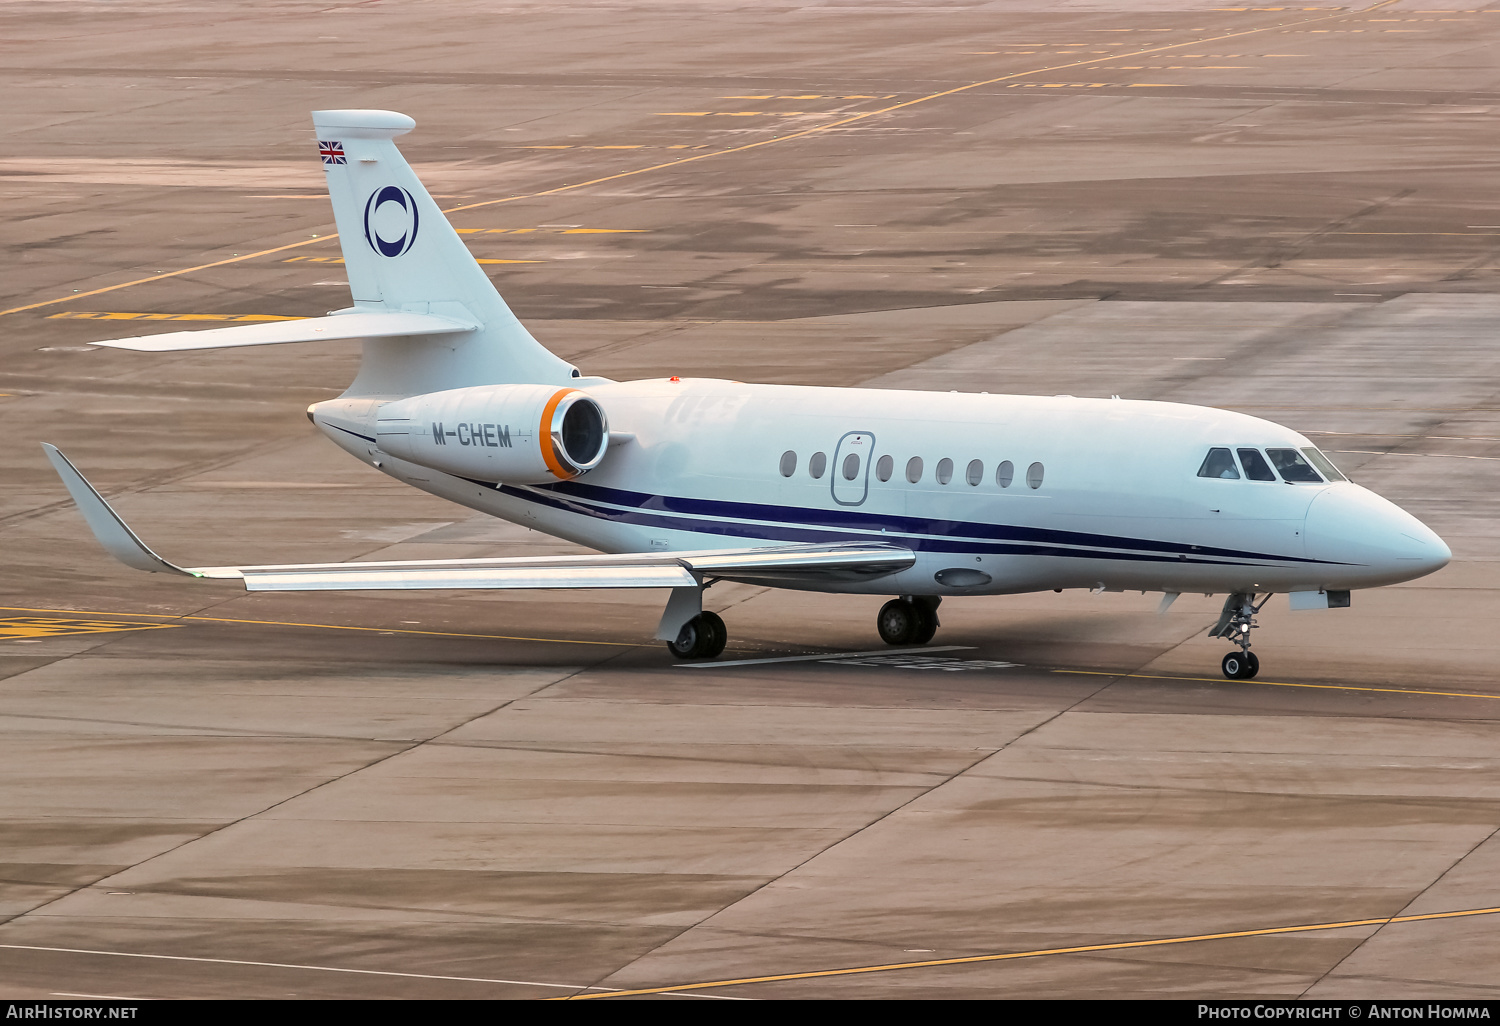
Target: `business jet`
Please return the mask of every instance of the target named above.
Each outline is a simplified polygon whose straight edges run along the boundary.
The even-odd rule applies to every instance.
[[[56,447],[44,448],[98,540],[118,559],[139,570],[241,582],[250,591],[397,589],[516,589],[655,588],[668,592],[656,634],[679,659],[711,659],[727,645],[724,620],[703,608],[703,591],[721,581],[832,593],[892,596],[876,616],[878,636],[894,647],[926,645],[939,626],[938,605],[949,597],[1070,590],[1162,592],[1162,612],[1183,591],[1228,596],[1211,634],[1234,645],[1221,664],[1227,678],[1251,679],[1260,667],[1249,636],[1270,595],[1288,593],[1293,610],[1348,607],[1352,590],[1409,581],[1445,566],[1451,551],[1436,534],[1402,509],[1347,479],[1305,436],[1267,421],[1221,410],[1166,402],[768,385],[675,376],[626,382],[588,375],[548,351],[519,323],[393,142],[416,125],[404,114],[374,110],[329,110],[312,114],[354,303],[324,317],[112,340],[96,344],[152,352],[362,339],[359,373],[342,397],[309,406],[308,418],[340,448],[391,477],[464,506],[589,547],[599,556],[429,560],[183,568],[144,545]]]

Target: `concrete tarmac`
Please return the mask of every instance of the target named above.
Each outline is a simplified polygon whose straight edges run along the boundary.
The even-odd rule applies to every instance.
[[[1500,481],[1500,199],[1494,195],[1500,6],[1230,7],[1201,3],[550,3],[0,4],[7,129],[0,143],[0,772],[0,996],[542,998],[668,992],[723,997],[1500,997],[1500,782],[1496,491]],[[652,639],[661,593],[247,595],[232,585],[144,575],[114,563],[90,538],[36,443],[58,443],[162,554],[185,565],[561,553],[577,549],[400,486],[338,452],[302,416],[353,378],[357,350],[339,343],[155,356],[89,347],[91,340],[254,318],[320,315],[349,301],[307,111],[343,106],[397,108],[419,121],[402,148],[537,338],[590,373],[1152,398],[1234,408],[1306,431],[1350,473],[1443,534],[1455,561],[1432,578],[1356,595],[1351,610],[1293,614],[1273,599],[1257,640],[1261,680],[1221,680],[1222,644],[1205,637],[1222,599],[1086,593],[947,601],[931,651],[876,652],[879,601],[720,585],[709,596],[731,630],[725,666],[681,667]]]

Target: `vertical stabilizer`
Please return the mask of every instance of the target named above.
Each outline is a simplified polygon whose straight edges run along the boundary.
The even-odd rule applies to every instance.
[[[573,367],[543,348],[517,320],[396,147],[394,139],[415,127],[414,119],[395,112],[375,110],[314,111],[313,118],[355,307],[434,314],[479,321],[479,329],[457,336],[374,339],[365,342],[362,366],[349,394],[399,396],[474,385],[509,383],[562,383],[577,375]]]

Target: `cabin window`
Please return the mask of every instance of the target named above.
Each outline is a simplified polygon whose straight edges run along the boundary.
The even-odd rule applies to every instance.
[[[858,474],[860,465],[860,458],[858,454],[854,453],[849,453],[843,462],[842,467],[842,475],[846,481],[853,481]]]
[[[952,480],[953,470],[953,461],[948,458],[943,458],[937,463],[935,474],[937,480],[939,484],[946,485]]]
[[[1341,473],[1327,456],[1318,449],[1313,447],[1304,447],[1301,451],[1316,468],[1330,481],[1348,481],[1347,477]]]
[[[797,463],[797,454],[793,451],[789,450],[782,454],[780,460],[779,469],[782,476],[788,478],[792,476],[796,469]]]
[[[825,453],[821,452],[815,452],[809,460],[809,471],[812,478],[817,479],[821,479],[826,469],[827,457]]]
[[[1014,466],[1011,461],[1007,460],[1000,463],[996,472],[996,482],[999,487],[1004,488],[1008,488],[1011,484],[1014,478]]]
[[[1267,449],[1267,453],[1282,478],[1289,483],[1323,483],[1323,480],[1308,462],[1294,449]]]
[[[966,471],[966,477],[967,483],[971,486],[978,486],[981,482],[983,478],[983,463],[979,460],[973,460],[968,465]]]
[[[1252,448],[1239,448],[1238,454],[1248,480],[1273,482],[1277,479],[1259,450]]]
[[[1035,462],[1028,467],[1027,474],[1027,484],[1032,490],[1039,489],[1043,481],[1045,468],[1041,462]]]
[[[894,463],[892,455],[884,455],[877,461],[876,474],[879,481],[884,482],[889,481],[892,475]]]
[[[909,482],[914,484],[920,482],[924,470],[923,460],[919,457],[914,457],[909,459],[906,468],[906,477]]]
[[[1209,452],[1196,475],[1203,478],[1239,479],[1240,475],[1233,458],[1228,448],[1212,448]]]

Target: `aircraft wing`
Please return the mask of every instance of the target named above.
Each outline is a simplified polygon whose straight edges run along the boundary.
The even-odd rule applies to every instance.
[[[211,579],[239,579],[249,591],[490,589],[678,588],[698,586],[704,577],[780,584],[879,578],[907,568],[916,560],[911,550],[895,545],[853,543],[779,545],[766,547],[591,556],[358,562],[182,568],[160,557],[139,538],[57,448],[43,442],[43,448],[97,539],[115,558],[136,569]]]
[[[329,316],[257,323],[210,329],[173,332],[88,343],[92,345],[148,352],[179,351],[316,341],[444,334],[471,331],[479,326],[477,321],[425,313],[395,311],[387,312],[373,311],[333,314]]]
[[[692,588],[704,578],[729,578],[783,583],[883,576],[909,566],[915,560],[911,551],[894,546],[840,545],[775,545],[764,548],[685,551],[671,553],[444,560],[391,561],[183,568],[188,573],[205,578],[242,579],[248,591],[486,589]]]

